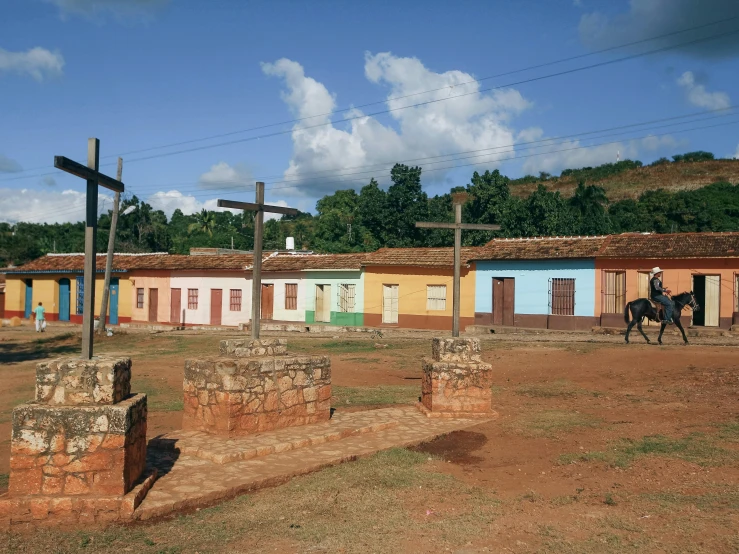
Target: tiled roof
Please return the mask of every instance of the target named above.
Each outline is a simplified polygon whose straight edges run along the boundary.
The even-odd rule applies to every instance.
[[[373,253],[366,254],[363,262],[364,266],[401,266],[424,267],[454,267],[454,258],[453,247],[445,248],[382,248]],[[470,259],[474,259],[479,248],[463,247],[461,251],[461,259],[463,264],[467,263]]]
[[[113,271],[146,270],[197,270],[201,269],[236,270],[241,270],[252,263],[253,256],[247,255],[192,256],[184,255],[160,254],[139,254],[135,255],[115,254],[113,261]],[[8,271],[8,273],[49,272],[82,272],[84,268],[84,254],[50,254]],[[98,254],[96,260],[96,271],[101,272],[105,271],[106,258],[105,254]]]
[[[266,257],[263,261],[262,266],[262,271],[298,271],[321,270],[339,270],[343,269],[360,270],[366,254],[308,254],[304,255],[298,254],[283,254],[281,253]],[[246,268],[251,270],[251,262]]]
[[[477,249],[472,259],[479,260],[519,260],[593,258],[608,240],[608,236],[598,236],[596,237],[542,237],[511,239],[493,239],[484,246]]]
[[[739,257],[739,232],[725,232],[723,233],[698,233],[652,234],[628,233],[618,235],[613,235],[597,257],[606,258],[647,258],[654,259],[677,258],[734,258]]]

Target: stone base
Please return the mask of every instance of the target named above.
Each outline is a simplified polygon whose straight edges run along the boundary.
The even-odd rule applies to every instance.
[[[276,356],[262,357],[219,358],[189,360],[185,362],[183,429],[229,436],[240,436],[293,426],[327,421],[330,417],[331,380],[330,359],[326,356]],[[232,351],[245,347],[232,345]]]
[[[110,357],[100,356],[87,361],[76,357],[61,358],[37,364],[36,375],[36,401],[43,404],[60,405],[115,404],[130,396],[131,359],[123,357]]]
[[[287,339],[279,339],[269,338],[267,339],[258,339],[254,340],[248,339],[232,339],[220,341],[219,349],[222,356],[251,357],[274,356],[287,356]]]
[[[469,362],[439,362],[424,358],[423,363],[422,392],[421,402],[431,413],[448,412],[467,417],[472,413],[489,414],[493,413],[492,406],[492,366],[482,362],[473,363]]]
[[[147,400],[145,394],[138,394],[116,404],[101,404],[69,406],[49,405],[32,402],[18,406],[13,410],[9,490],[9,497],[34,495],[93,496],[120,496],[129,493],[145,468]]]
[[[475,419],[494,419],[498,417],[498,413],[492,410],[489,412],[465,412],[461,411],[449,412],[438,411],[434,412],[429,410],[422,402],[417,402],[416,406],[420,412],[429,418],[452,418]]]
[[[15,496],[7,494],[0,497],[0,528],[7,528],[25,524],[41,525],[125,523],[132,519],[135,510],[142,502],[157,477],[157,473],[154,469],[142,482],[137,485],[126,495],[106,496],[38,495]]]

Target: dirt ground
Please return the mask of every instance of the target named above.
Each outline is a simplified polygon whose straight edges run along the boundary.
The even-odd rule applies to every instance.
[[[494,405],[500,417],[407,451],[387,454],[328,470],[194,514],[147,526],[92,533],[62,531],[9,534],[4,552],[120,552],[123,540],[131,540],[139,552],[329,552],[739,552],[739,351],[736,337],[713,339],[693,338],[689,347],[680,346],[675,336],[667,346],[623,345],[621,337],[511,335],[483,337],[484,359],[495,366]],[[370,409],[382,405],[413,402],[420,393],[420,357],[430,354],[429,338],[387,337],[379,350],[369,337],[315,337],[288,335],[290,351],[331,354],[334,391],[333,405],[340,410]],[[96,351],[126,353],[134,358],[132,390],[150,394],[150,436],[178,428],[181,417],[181,383],[184,358],[196,355],[216,355],[219,335],[138,332],[102,339]],[[77,351],[79,338],[65,329],[51,329],[41,339],[26,329],[0,329],[0,475],[8,472],[11,407],[32,397],[35,361]],[[0,488],[6,486],[7,476],[0,476]],[[279,514],[269,506],[283,506]]]

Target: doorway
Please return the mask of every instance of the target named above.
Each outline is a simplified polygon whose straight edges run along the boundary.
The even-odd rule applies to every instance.
[[[181,297],[181,288],[171,288],[170,319],[170,323],[176,324],[180,324]]]
[[[154,288],[149,290],[149,299],[148,322],[157,322],[158,306],[158,289]]]
[[[70,313],[71,285],[70,279],[62,278],[59,282],[59,321],[70,321]]]
[[[273,320],[274,298],[274,284],[262,284],[261,299],[261,319],[266,320]]]
[[[111,278],[110,282],[109,291],[109,325],[118,325],[118,315],[119,293],[119,278]]]
[[[497,325],[514,326],[515,301],[515,278],[493,278],[493,324]]]
[[[382,322],[386,324],[398,324],[398,313],[399,309],[398,302],[398,285],[383,285],[383,315]]]
[[[24,316],[26,319],[30,318],[33,308],[32,304],[33,290],[33,283],[32,279],[26,279],[25,282],[26,286],[25,291],[25,307]]]
[[[210,323],[211,326],[220,326],[222,321],[222,289],[211,289]]]
[[[331,304],[331,285],[316,285],[315,319],[318,322],[330,322]]]
[[[719,326],[720,302],[720,275],[693,275],[693,290],[696,300],[701,308],[698,312],[693,312],[692,326]]]

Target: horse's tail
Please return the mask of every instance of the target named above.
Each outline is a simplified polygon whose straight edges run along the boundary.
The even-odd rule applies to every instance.
[[[625,306],[624,311],[624,319],[627,326],[630,322],[629,313],[631,302],[627,302]]]

